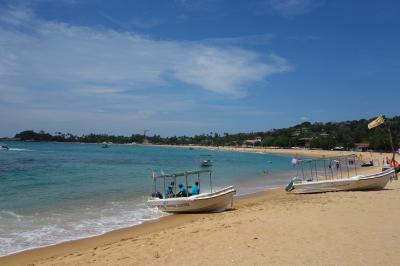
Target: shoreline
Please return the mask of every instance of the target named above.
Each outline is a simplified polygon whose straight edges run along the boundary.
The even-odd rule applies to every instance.
[[[144,147],[164,147],[187,148],[200,149],[222,151],[244,152],[253,153],[263,153],[283,155],[292,156],[305,156],[317,158],[322,157],[326,155],[334,156],[346,154],[354,154],[363,155],[371,154],[375,155],[379,154],[383,154],[387,156],[391,156],[393,154],[390,152],[386,152],[368,151],[364,152],[356,151],[346,151],[314,149],[298,148],[290,148],[268,147],[250,147],[226,146],[212,146],[190,145],[182,145],[160,144],[154,144],[150,143],[146,144],[136,143],[108,143],[109,145],[122,146],[128,146],[133,147],[137,146]],[[44,143],[71,144],[86,144],[101,145],[104,143],[82,142],[72,142],[50,141],[39,141],[9,140],[5,140],[12,142]],[[400,157],[400,153],[396,152],[396,155]]]
[[[87,236],[80,238],[69,240],[61,241],[57,243],[43,246],[34,247],[0,256],[0,263],[1,259],[10,256],[18,255],[22,253],[29,252],[42,249],[46,249],[55,246],[66,244],[70,242],[80,241],[104,236],[112,233],[116,233],[119,231],[124,231],[129,229],[133,229],[137,227],[143,226],[148,223],[153,223],[160,222],[164,219],[173,215],[167,213],[166,215],[156,218],[144,221],[140,223],[126,227],[114,229],[110,231],[103,233],[97,235]],[[261,191],[252,192],[244,194],[236,194],[234,197],[234,202],[242,201],[243,199],[247,199],[263,195],[265,193],[271,193],[269,191],[285,189],[282,187],[273,187],[269,188],[264,188],[259,190]],[[201,214],[192,214],[196,216]],[[187,215],[193,215],[191,214],[184,214]]]
[[[197,214],[175,215],[168,215],[157,219],[144,222],[141,224],[132,226],[125,228],[113,230],[100,235],[63,242],[48,246],[36,248],[18,252],[0,257],[0,264],[20,265],[34,263],[45,264],[49,263],[52,264],[60,262],[63,264],[86,264],[87,262],[81,261],[80,257],[94,251],[101,249],[106,252],[108,246],[124,246],[125,242],[142,240],[145,244],[151,240],[151,236],[155,234],[159,237],[158,233],[183,227],[188,227],[203,220],[217,220],[219,216],[223,217],[236,212],[244,212],[253,206],[257,206],[271,200],[275,202],[280,200],[287,201],[297,200],[296,196],[286,193],[283,188],[275,188],[236,197],[233,209],[220,214]],[[241,148],[238,150],[229,149],[228,151],[252,152],[265,152],[267,149],[257,149]],[[304,150],[308,157],[322,157],[319,150],[311,153],[307,150]],[[379,153],[368,153],[368,156],[364,153],[364,157],[373,156],[377,156],[379,161],[387,155]],[[332,156],[337,156],[339,152],[321,151],[325,154],[336,154]],[[213,150],[226,150],[213,147],[200,147]],[[158,261],[158,256],[154,255],[147,259]],[[288,156],[288,153],[283,154],[281,149],[274,153]],[[358,192],[347,192],[346,195],[353,193],[360,193]],[[332,193],[327,193],[335,198],[336,196]],[[303,197],[299,196],[300,202]],[[70,261],[71,256],[75,259]],[[193,146],[183,146],[186,148]],[[400,188],[398,182],[395,183]],[[225,221],[227,225],[230,221]],[[117,264],[121,264],[120,263],[113,261]],[[61,261],[55,261],[56,259]]]
[[[101,234],[62,242],[46,246],[32,248],[5,255],[0,257],[0,263],[15,265],[30,264],[31,261],[40,260],[47,258],[49,254],[52,257],[81,250],[99,246],[108,245],[115,242],[123,240],[127,237],[132,238],[170,228],[171,227],[175,227],[185,223],[196,221],[205,217],[218,215],[218,213],[197,213],[192,214],[177,215],[171,214],[124,228],[117,229]],[[278,187],[274,188],[271,188],[256,192],[235,196],[233,210],[237,206],[241,206],[260,197],[265,197],[278,191],[283,192],[284,188]],[[230,212],[230,208],[226,210]]]
[[[196,149],[200,149],[220,151],[244,152],[251,153],[260,153],[282,155],[286,156],[301,157],[308,157],[317,158],[332,157],[351,154],[355,154],[359,156],[366,159],[371,158],[383,158],[387,156],[390,160],[392,154],[391,152],[381,152],[369,151],[365,152],[355,151],[337,151],[333,150],[311,149],[313,150],[300,148],[298,149],[268,148],[269,147],[253,147],[245,148],[241,147],[221,146],[216,147],[214,146],[200,146],[192,145],[194,146],[184,145],[154,145],[152,146],[168,147],[191,148]]]
[[[70,242],[79,241],[87,239],[99,237],[104,235],[118,231],[137,227],[149,222],[156,222],[162,219],[167,216],[164,216],[141,222],[140,223],[132,225],[126,227],[116,228],[106,232],[92,235],[88,235],[74,239],[64,240],[60,240],[52,244],[40,246],[40,245],[28,248],[3,255],[0,256],[0,260],[5,257],[17,255],[21,253],[30,252],[39,249],[43,249],[59,245]],[[271,187],[265,186],[267,187],[261,187],[255,190],[246,192],[247,193],[239,194],[235,195],[235,200],[239,200],[242,198],[247,198],[259,195],[261,193],[275,189],[283,188],[280,186],[275,186]],[[63,144],[62,142],[51,142],[58,144],[58,143]],[[150,147],[155,145],[142,145]],[[170,147],[168,146],[160,146],[163,147]],[[70,143],[73,144],[78,144],[76,143]],[[118,145],[120,144],[115,144]]]

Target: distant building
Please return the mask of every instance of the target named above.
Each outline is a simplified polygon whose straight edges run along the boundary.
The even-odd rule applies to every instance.
[[[369,143],[355,143],[355,149],[356,151],[365,152],[369,150]]]
[[[244,146],[248,147],[252,147],[256,145],[257,143],[261,143],[262,140],[261,137],[257,137],[253,140],[245,140],[244,142]]]

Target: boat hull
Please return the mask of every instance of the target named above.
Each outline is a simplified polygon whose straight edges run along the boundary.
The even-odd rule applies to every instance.
[[[172,213],[187,213],[210,212],[220,212],[225,210],[228,205],[232,203],[233,197],[236,193],[236,191],[233,186],[214,192],[215,193],[204,193],[196,196],[176,198],[158,199],[153,198],[148,200],[148,204],[152,207],[155,207],[162,211]]]
[[[351,178],[331,180],[316,181],[306,182],[305,181],[296,183],[296,181],[293,185],[293,189],[289,192],[298,194],[327,192],[338,191],[366,190],[379,190],[384,188],[394,174],[395,173],[394,169],[390,169],[383,172],[377,174],[366,176],[356,176]]]

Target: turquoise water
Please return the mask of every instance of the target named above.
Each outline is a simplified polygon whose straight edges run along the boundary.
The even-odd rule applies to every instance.
[[[240,195],[271,187],[283,186],[293,174],[289,157],[263,154],[216,151],[197,149],[191,150],[183,148],[113,145],[106,149],[97,144],[76,144],[25,142],[2,142],[12,148],[8,151],[0,151],[0,256],[27,249],[100,234],[119,228],[130,226],[161,217],[164,213],[146,207],[145,202],[154,187],[150,177],[153,170],[169,173],[198,169],[202,159],[210,158],[213,162],[213,186],[217,188],[235,184]],[[208,178],[205,178],[202,190],[207,190]],[[158,190],[163,191],[161,182]],[[268,171],[267,175],[262,173]]]

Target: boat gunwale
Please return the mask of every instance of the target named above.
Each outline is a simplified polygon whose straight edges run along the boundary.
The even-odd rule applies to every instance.
[[[231,193],[236,193],[236,188],[235,190],[234,186],[229,186],[218,191],[210,193],[204,193],[204,195],[198,195],[187,197],[167,198],[161,199],[157,198],[153,199],[148,199],[148,202],[154,203],[161,202],[165,202],[184,201],[188,201],[207,200],[212,199],[216,197],[222,196]]]

